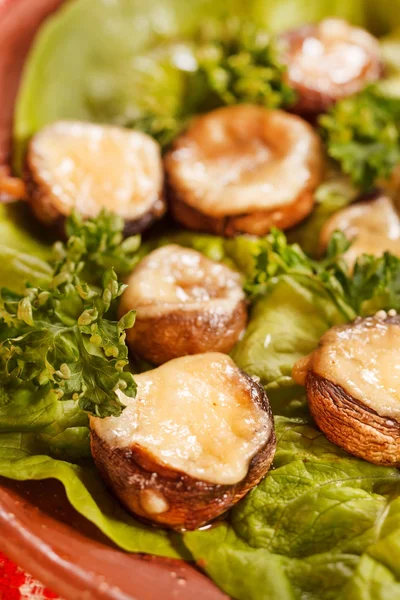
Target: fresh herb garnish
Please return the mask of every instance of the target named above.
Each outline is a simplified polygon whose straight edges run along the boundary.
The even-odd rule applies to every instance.
[[[64,261],[68,259],[77,262],[84,261],[85,275],[91,276],[91,281],[101,280],[103,274],[106,269],[113,268],[118,275],[128,274],[134,267],[138,259],[137,251],[140,246],[141,240],[140,235],[131,236],[124,239],[123,232],[124,220],[114,213],[103,211],[94,219],[83,219],[76,211],[67,219],[66,230],[68,239],[67,244],[57,243],[55,247],[56,259]]]
[[[285,82],[286,67],[279,61],[279,51],[276,40],[265,31],[255,27],[253,23],[242,21],[236,18],[230,18],[224,23],[210,19],[202,26],[193,42],[183,46],[191,68],[181,67],[176,61],[176,47],[166,48],[162,68],[159,72],[159,78],[162,82],[166,73],[175,71],[174,82],[179,81],[179,93],[181,97],[181,103],[169,104],[170,94],[167,90],[163,99],[148,92],[155,83],[150,77],[145,86],[146,77],[142,78],[141,96],[143,105],[139,116],[129,120],[125,125],[139,129],[152,136],[165,148],[187,125],[194,114],[203,113],[222,106],[243,103],[254,103],[270,108],[288,107],[296,101],[295,91]]]
[[[372,87],[352,97],[341,100],[331,109],[329,113],[320,117],[319,121],[327,147],[328,154],[339,162],[344,172],[350,175],[354,183],[369,191],[379,179],[388,179],[396,165],[400,164],[400,99],[385,97]]]
[[[242,23],[237,19],[229,19],[225,25],[214,28],[210,25],[203,30],[200,36],[199,45],[195,52],[198,64],[199,73],[203,74],[210,92],[216,95],[220,102],[228,105],[245,102],[259,104],[271,108],[276,108],[293,104],[296,98],[294,90],[285,83],[284,76],[286,69],[279,59],[276,43],[267,32],[257,29],[253,23]]]
[[[159,115],[148,112],[139,118],[127,124],[131,127],[139,130],[153,137],[162,147],[166,147],[173,139],[179,135],[184,127],[186,120],[181,116],[172,115],[168,116]]]
[[[67,231],[70,236],[66,244],[59,242],[55,245],[55,259],[51,281],[43,288],[27,287],[22,295],[3,288],[0,292],[0,358],[7,385],[12,387],[28,381],[35,387],[54,391],[61,400],[78,400],[82,409],[100,417],[120,414],[123,407],[116,393],[120,389],[133,398],[136,388],[132,374],[124,369],[128,363],[128,352],[125,342],[125,329],[133,326],[135,314],[132,310],[118,322],[105,318],[112,302],[121,295],[126,286],[119,282],[113,266],[120,272],[126,272],[134,264],[139,238],[128,238],[122,242],[123,221],[103,212],[98,218],[85,221],[75,215],[68,220]],[[98,285],[87,284],[89,271],[91,282]],[[99,278],[100,271],[104,274]]]
[[[387,252],[379,257],[365,254],[358,258],[352,270],[341,257],[351,244],[340,231],[335,232],[331,239],[325,259],[319,262],[310,259],[297,244],[288,244],[285,235],[277,230],[272,230],[270,234],[259,241],[255,256],[254,268],[245,285],[245,289],[251,298],[255,298],[266,293],[279,277],[288,275],[311,286],[321,290],[324,294],[328,295],[347,320],[353,320],[358,316],[371,314],[381,309],[386,310],[391,309],[400,310],[400,259]]]

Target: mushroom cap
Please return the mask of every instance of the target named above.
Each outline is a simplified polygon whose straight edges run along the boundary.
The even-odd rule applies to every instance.
[[[335,18],[328,18],[317,24],[305,25],[284,33],[281,37],[285,48],[281,58],[287,65],[287,83],[297,91],[298,99],[293,111],[309,116],[325,111],[338,100],[356,93],[382,76],[383,66],[380,57],[379,41],[366,30],[350,25],[346,20]]]
[[[348,240],[353,242],[344,255],[344,259],[352,267],[359,256],[365,253],[380,256],[387,251],[400,256],[400,218],[391,199],[387,196],[382,194],[373,199],[356,202],[332,215],[323,226],[320,235],[320,250],[325,251],[334,231],[339,230],[343,232]]]
[[[165,157],[165,165],[169,189],[171,210],[176,219],[191,228],[229,235],[241,232],[263,235],[273,226],[285,228],[293,225],[307,216],[313,206],[313,191],[321,180],[323,167],[323,156],[319,137],[309,124],[297,116],[278,110],[270,110],[256,105],[238,105],[218,109],[195,119],[186,132],[179,136]]]
[[[163,174],[160,148],[152,138],[143,133],[113,126],[71,121],[59,121],[45,127],[32,137],[29,143],[24,174],[29,200],[36,216],[47,225],[61,224],[74,208],[85,217],[94,217],[103,209],[108,209],[124,218],[130,233],[141,231],[165,213],[165,201],[163,195]]]
[[[400,382],[399,366],[400,344],[400,316],[380,310],[374,317],[360,318],[347,325],[333,327],[322,337],[318,348],[307,357],[297,362],[293,370],[295,381],[305,384],[310,411],[318,426],[330,440],[355,455],[375,464],[400,466],[400,402],[399,398]]]
[[[194,250],[170,244],[154,251],[142,260],[127,280],[128,286],[121,299],[119,310],[121,316],[131,309],[137,310],[135,326],[127,332],[127,342],[132,351],[152,363],[158,365],[180,356],[203,353],[208,351],[229,352],[237,341],[245,327],[247,319],[247,308],[240,275],[226,266],[211,260]]]
[[[217,517],[227,510],[260,481],[270,467],[276,446],[272,415],[265,391],[251,378],[237,368],[229,357],[216,353],[209,353],[174,360],[152,371],[137,376],[138,390],[136,399],[126,399],[127,407],[120,417],[103,419],[91,417],[91,447],[94,460],[106,482],[126,507],[141,518],[175,529],[194,529]]]
[[[306,388],[308,401],[311,413],[317,425],[330,441],[356,456],[375,464],[400,467],[400,423],[393,419],[381,416],[375,411],[346,392],[342,387],[327,379],[309,370],[306,380]]]

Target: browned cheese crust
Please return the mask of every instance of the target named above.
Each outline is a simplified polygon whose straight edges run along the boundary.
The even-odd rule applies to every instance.
[[[275,433],[272,426],[269,440],[252,459],[246,477],[238,483],[231,485],[221,485],[196,479],[182,472],[161,464],[149,453],[137,445],[133,445],[128,449],[115,448],[106,443],[92,430],[91,435],[91,450],[96,465],[108,486],[117,496],[126,508],[142,519],[176,530],[194,530],[216,518],[229,509],[237,502],[266,475],[272,462],[276,447]],[[142,504],[146,505],[147,495],[153,493],[162,498],[169,508],[160,514],[152,514],[150,519]],[[253,400],[267,412],[272,422],[273,418],[265,390],[246,375],[251,383]]]

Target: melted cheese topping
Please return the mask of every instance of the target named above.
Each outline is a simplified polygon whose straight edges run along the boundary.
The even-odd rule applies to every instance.
[[[172,184],[186,203],[205,214],[215,217],[240,214],[261,210],[266,211],[292,204],[305,189],[314,188],[319,181],[322,157],[319,138],[310,125],[298,117],[278,110],[271,111],[260,107],[248,105],[239,105],[216,110],[195,120],[187,132],[178,139],[173,150],[166,157],[166,167]]]
[[[141,261],[128,280],[128,288],[124,294],[121,303],[121,313],[125,312],[131,308],[137,309],[139,317],[145,317],[156,316],[169,310],[201,310],[206,306],[216,311],[231,310],[245,297],[241,284],[241,276],[224,265],[211,261],[195,250],[184,248],[174,244],[170,244],[154,251]]]
[[[91,418],[91,426],[99,436],[114,447],[127,448],[137,444],[153,455],[158,462],[198,479],[219,484],[234,484],[242,480],[246,475],[252,458],[267,442],[271,434],[272,424],[270,417],[253,399],[251,384],[228,356],[217,353],[208,353],[199,355],[182,357],[171,361],[154,370],[135,376],[138,388],[136,398],[132,399],[120,394],[120,398],[127,405],[120,417],[110,417],[105,419]]]
[[[374,200],[356,203],[334,214],[327,222],[321,232],[321,247],[326,248],[334,230],[341,230],[348,239],[352,241],[352,245],[343,256],[349,265],[353,266],[357,258],[364,253],[380,256],[386,251],[400,256],[400,219],[390,199],[382,195]]]
[[[370,81],[376,80],[379,76],[379,65],[374,65],[380,52],[378,41],[366,31],[349,25],[346,21],[339,19],[327,19],[315,26],[307,28],[308,34],[291,48],[288,64],[288,75],[290,81],[322,93],[329,92],[336,97],[340,96],[341,89],[346,88],[346,94],[355,92],[362,84],[362,88]]]
[[[374,410],[380,415],[400,420],[400,322],[371,317],[357,321],[352,324],[332,328],[322,337],[318,348],[311,354],[296,365],[293,374],[297,382],[304,384],[306,373],[310,370],[338,385],[354,398]]]
[[[163,174],[159,147],[153,139],[145,134],[116,127],[77,122],[58,122],[45,128],[35,135],[31,143],[31,153],[36,174],[50,190],[58,210],[62,214],[69,214],[74,207],[84,216],[95,216],[104,208],[115,211],[126,219],[133,219],[141,216],[160,200],[163,186]]]

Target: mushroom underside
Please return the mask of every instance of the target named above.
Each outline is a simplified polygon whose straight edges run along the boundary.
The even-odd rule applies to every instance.
[[[198,354],[210,351],[229,353],[237,341],[247,322],[247,312],[245,300],[240,300],[233,311],[218,313],[209,308],[202,311],[173,309],[157,317],[146,318],[140,316],[140,309],[138,312],[135,326],[127,332],[127,341],[132,351],[151,363],[158,365],[178,357],[190,354]]]
[[[306,388],[308,401],[311,413],[318,426],[330,441],[343,448],[348,452],[375,464],[400,467],[400,423],[391,418],[382,416],[346,392],[342,387],[310,370],[307,375]]]
[[[226,237],[233,237],[240,234],[256,235],[260,236],[267,233],[274,227],[281,229],[287,229],[300,222],[308,216],[314,204],[313,190],[304,190],[302,194],[287,206],[264,211],[256,211],[251,213],[239,215],[229,215],[222,217],[214,217],[201,212],[182,200],[177,192],[170,189],[169,194],[169,205],[170,211],[175,220],[190,229],[197,231],[208,232]]]

